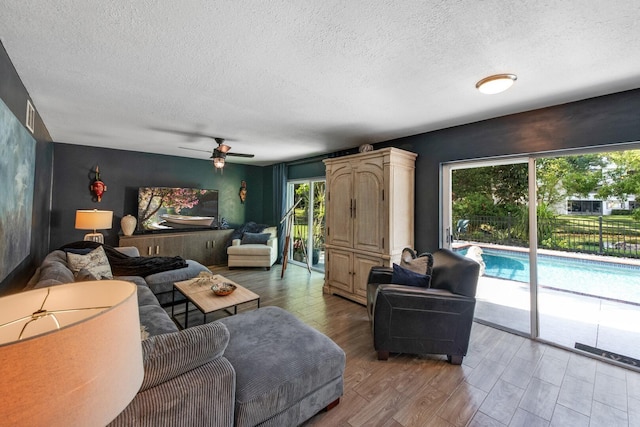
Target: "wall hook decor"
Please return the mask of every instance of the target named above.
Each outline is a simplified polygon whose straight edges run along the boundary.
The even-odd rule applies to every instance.
[[[100,175],[99,166],[96,166],[95,173],[95,177],[90,187],[91,192],[95,195],[95,199],[100,203],[103,193],[107,191],[107,187],[105,183],[101,180]]]
[[[244,204],[246,200],[247,192],[247,186],[246,181],[242,180],[241,182],[241,186],[239,190],[239,197],[242,205],[243,204]]]

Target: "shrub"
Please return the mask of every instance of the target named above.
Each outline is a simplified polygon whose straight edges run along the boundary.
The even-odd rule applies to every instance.
[[[625,209],[614,209],[611,211],[611,215],[623,215],[627,216],[632,215],[635,210],[633,211]]]

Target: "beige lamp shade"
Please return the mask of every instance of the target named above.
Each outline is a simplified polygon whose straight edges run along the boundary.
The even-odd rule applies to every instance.
[[[112,226],[113,211],[95,210],[76,210],[75,229],[86,230],[93,230],[110,229]]]
[[[97,230],[112,228],[113,211],[95,210],[76,210],[75,227],[76,229],[85,230],[93,230],[93,232],[85,235],[83,240],[93,241],[101,243],[104,243],[104,236],[96,231]]]
[[[0,298],[0,413],[0,424],[16,426],[73,426],[106,425],[116,417],[136,395],[144,378],[136,286],[129,282],[119,281],[93,281],[68,284],[33,290]]]

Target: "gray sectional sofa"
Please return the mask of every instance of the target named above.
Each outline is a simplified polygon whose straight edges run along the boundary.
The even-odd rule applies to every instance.
[[[291,314],[277,307],[265,307],[183,330],[178,329],[152,291],[152,286],[164,293],[167,284],[197,276],[199,272],[207,269],[196,262],[188,261],[188,267],[143,277],[135,276],[113,277],[120,280],[127,280],[136,283],[141,326],[149,333],[142,340],[144,379],[140,390],[128,407],[112,422],[111,426],[147,426],[170,425],[199,426],[294,426],[302,423],[324,408],[329,408],[338,402],[343,390],[345,354],[332,340],[302,322]],[[65,252],[58,250],[49,254],[29,283],[28,288],[51,286],[74,281],[73,274],[67,265]],[[136,248],[117,248],[128,255],[137,256]]]

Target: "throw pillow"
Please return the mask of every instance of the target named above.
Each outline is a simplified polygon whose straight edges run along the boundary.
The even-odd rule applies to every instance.
[[[269,239],[270,239],[271,235],[270,233],[253,233],[245,232],[242,237],[241,244],[266,244]]]
[[[77,277],[82,269],[87,270],[82,274],[86,276],[87,272],[95,277],[103,279],[113,279],[113,277],[108,259],[102,246],[100,246],[85,255],[69,253],[67,253],[67,262],[70,270],[74,273],[74,277]]]
[[[393,266],[393,271],[391,281],[392,284],[396,284],[419,287],[430,288],[430,283],[431,277],[423,274],[417,273],[402,267],[394,263]]]
[[[81,268],[74,276],[75,281],[84,281],[101,280],[101,277],[95,275],[95,273],[85,267],[86,268]]]
[[[424,253],[417,255],[411,248],[406,248],[402,251],[400,267],[401,266],[414,272],[431,276],[433,267],[433,258],[432,254],[428,253]]]

